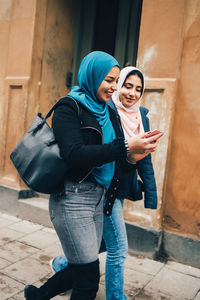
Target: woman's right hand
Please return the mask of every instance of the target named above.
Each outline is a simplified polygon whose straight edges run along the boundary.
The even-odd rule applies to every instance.
[[[155,151],[158,143],[160,141],[158,141],[161,136],[163,136],[163,133],[160,133],[150,137],[147,137],[147,135],[145,132],[144,134],[138,135],[131,137],[128,141],[129,148],[131,153],[136,154],[146,154]]]

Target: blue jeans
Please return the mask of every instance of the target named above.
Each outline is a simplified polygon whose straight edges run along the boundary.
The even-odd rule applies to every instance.
[[[107,251],[105,279],[106,283],[106,300],[125,300],[127,299],[123,292],[124,280],[124,263],[127,255],[128,247],[127,236],[124,219],[123,218],[123,200],[119,199],[116,199],[113,206],[112,215],[108,217],[104,216],[103,234],[103,238],[105,242]],[[66,267],[68,263],[66,257],[57,257],[53,259],[52,267],[56,272]]]
[[[69,180],[65,182],[65,192],[50,196],[49,205],[49,209],[50,217],[60,241],[66,257],[71,264],[87,264],[96,261],[98,258],[98,253],[101,241],[103,228],[103,201],[105,193],[105,189],[97,183],[90,182],[77,183]]]

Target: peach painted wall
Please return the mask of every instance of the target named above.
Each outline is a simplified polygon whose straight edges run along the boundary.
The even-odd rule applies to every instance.
[[[0,6],[0,44],[5,46],[0,48],[0,61],[1,65],[0,74],[0,135],[1,139],[0,148],[0,184],[11,187],[16,189],[27,188],[20,179],[9,157],[10,154],[21,137],[32,121],[34,117],[39,111],[45,114],[53,103],[61,96],[66,94],[65,80],[66,72],[72,70],[73,43],[75,34],[76,8],[73,0],[28,0],[2,0]]]
[[[200,239],[200,157],[199,153],[200,145],[200,1],[196,0],[185,1],[183,40],[183,45],[181,55],[180,78],[176,98],[175,114],[172,141],[172,149],[170,156],[169,171],[165,194],[164,219],[164,229],[185,234]]]
[[[164,230],[175,232],[196,238],[200,237],[200,158],[199,154],[200,140],[200,80],[200,2],[197,0],[186,1],[182,0],[169,0],[165,1],[159,0],[143,0],[143,5],[139,44],[138,58],[137,65],[144,71],[147,81],[156,82],[160,82],[160,88],[163,82],[172,81],[176,83],[171,91],[168,95],[168,99],[173,98],[172,110],[166,109],[166,114],[168,114],[169,130],[167,145],[167,155],[163,155],[163,160],[166,161],[166,170],[163,179],[163,188],[161,194],[160,202],[161,207],[157,212],[157,217],[160,216],[160,224],[157,220],[157,227],[164,228]],[[160,106],[157,101],[157,113],[160,114]],[[159,162],[154,160],[155,169]],[[163,116],[163,122],[166,122],[165,116]],[[157,182],[160,176],[157,172]],[[152,123],[156,117],[152,116]],[[146,219],[150,214],[146,212]],[[152,101],[156,101],[152,95]]]
[[[1,120],[0,135],[1,139],[0,148],[0,180],[1,184],[10,186],[15,188],[19,188],[20,182],[17,172],[15,171],[9,158],[9,154],[19,140],[24,131],[25,125],[27,101],[28,90],[28,86],[30,78],[32,54],[36,0],[32,0],[28,1],[24,0],[14,1],[8,0],[2,0],[0,7],[0,37],[1,41],[0,56],[0,62],[1,66],[0,75],[0,108]]]

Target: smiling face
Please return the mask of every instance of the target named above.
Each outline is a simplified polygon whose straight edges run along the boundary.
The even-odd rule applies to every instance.
[[[117,82],[119,77],[120,71],[119,67],[115,66],[114,66],[106,76],[97,90],[96,97],[101,101],[107,102],[111,96],[112,96],[113,92],[117,90]]]
[[[123,85],[120,90],[120,93],[119,98],[124,107],[129,108],[136,104],[139,99],[140,99],[142,92],[143,87],[142,86],[142,82],[139,76],[137,75],[131,75],[127,77]]]

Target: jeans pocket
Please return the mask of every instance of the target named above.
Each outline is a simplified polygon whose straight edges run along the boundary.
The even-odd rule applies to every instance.
[[[67,183],[66,181],[65,186],[65,192],[68,193],[78,193],[76,194],[81,193],[81,194],[83,193],[87,193],[95,190],[97,186],[97,184],[92,182],[75,183],[71,184],[73,183]]]

